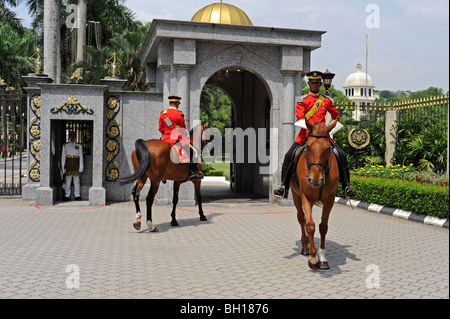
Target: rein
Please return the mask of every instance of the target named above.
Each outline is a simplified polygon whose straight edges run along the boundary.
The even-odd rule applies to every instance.
[[[329,150],[329,159],[331,160],[327,160],[324,164],[324,162],[313,162],[311,163],[308,161],[307,150],[309,148],[305,147],[305,152],[304,150],[305,156],[305,158],[308,171],[308,176],[307,174],[308,180],[311,172],[310,167],[314,165],[319,166],[319,165],[323,167],[322,176],[322,182],[319,191],[319,197],[318,201],[321,201],[321,198],[323,190],[323,184],[324,186],[326,180],[326,176],[329,172],[331,168],[332,156],[332,146],[330,146],[328,150]],[[329,135],[323,135],[309,134],[308,137],[323,138],[329,138]]]

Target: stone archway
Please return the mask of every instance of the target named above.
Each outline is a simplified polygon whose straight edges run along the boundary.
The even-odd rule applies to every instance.
[[[269,198],[269,179],[268,168],[270,164],[270,135],[266,133],[270,131],[270,115],[271,109],[270,96],[266,84],[258,75],[251,71],[242,67],[227,67],[214,73],[205,84],[216,86],[223,90],[228,96],[232,102],[231,127],[227,130],[233,134],[226,136],[228,146],[225,151],[231,151],[230,161],[231,189],[238,193],[254,194]]]

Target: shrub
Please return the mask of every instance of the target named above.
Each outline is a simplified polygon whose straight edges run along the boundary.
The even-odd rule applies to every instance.
[[[224,176],[224,171],[222,170],[209,170],[206,174],[206,176]]]
[[[205,176],[209,171],[213,169],[213,166],[212,165],[205,162],[202,162],[202,171]]]
[[[394,179],[386,179],[370,177],[370,178],[359,176],[352,176],[352,185],[357,189],[358,195],[358,200],[370,203],[374,203],[385,206],[397,208],[419,214],[423,214],[440,218],[449,218],[449,187],[422,183],[414,181],[409,181]]]

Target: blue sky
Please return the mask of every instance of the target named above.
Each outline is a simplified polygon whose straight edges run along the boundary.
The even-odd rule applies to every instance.
[[[346,77],[355,71],[355,66],[360,62],[366,68],[366,34],[369,38],[368,74],[373,78],[376,89],[401,90],[409,90],[414,91],[426,89],[431,86],[442,88],[446,93],[449,89],[449,0],[323,0],[319,1],[293,0],[227,0],[223,2],[233,4],[246,12],[255,26],[318,30],[327,31],[322,38],[322,47],[312,52],[311,69],[323,70],[328,69],[337,74],[333,83],[337,89],[342,90]],[[138,20],[149,22],[153,19],[168,19],[189,21],[199,9],[218,0],[174,0],[170,2],[166,0],[126,0],[125,5],[134,11]],[[27,9],[22,5],[14,9],[28,26],[31,19],[27,14]],[[376,16],[379,11],[379,25],[372,18]]]

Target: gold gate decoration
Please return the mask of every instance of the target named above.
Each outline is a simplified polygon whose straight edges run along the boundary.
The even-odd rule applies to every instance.
[[[41,144],[40,137],[41,129],[40,125],[41,121],[41,95],[33,95],[31,101],[30,107],[34,116],[31,118],[30,123],[29,131],[30,135],[29,146],[30,144],[30,153],[32,154],[33,158],[30,164],[29,171],[29,178],[34,182],[40,182],[40,156]]]
[[[67,101],[64,105],[53,108],[50,110],[52,114],[56,114],[61,112],[62,111],[66,112],[68,114],[81,114],[79,113],[91,115],[94,114],[94,111],[85,106],[82,106],[78,101],[76,97],[72,94],[72,95]]]
[[[115,96],[110,96],[107,100],[107,113],[106,138],[106,142],[105,147],[107,151],[105,178],[106,181],[115,182],[119,177],[119,165],[115,159],[120,151],[120,143],[118,142],[118,138],[120,135],[120,121],[116,118],[120,109],[120,98]]]

